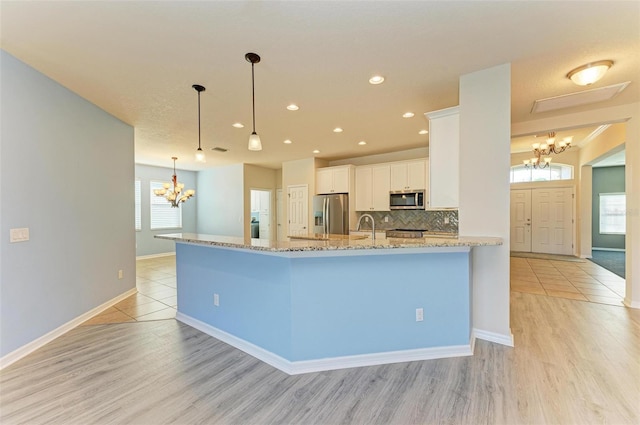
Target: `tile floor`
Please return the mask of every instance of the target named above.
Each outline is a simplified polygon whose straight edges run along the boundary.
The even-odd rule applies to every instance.
[[[621,306],[625,293],[625,283],[624,279],[598,265],[586,260],[577,259],[573,261],[553,260],[530,258],[511,257],[511,272],[510,279],[512,291],[529,293],[606,304]]]
[[[90,325],[154,320],[175,319],[177,303],[175,255],[150,259],[136,260],[136,284],[138,293],[129,297],[83,323],[83,325]]]
[[[531,258],[511,257],[511,291],[521,292],[622,306],[625,288],[625,280],[603,268],[586,260],[577,259],[573,261],[552,260]],[[175,255],[150,259],[137,260],[136,283],[138,293],[129,297],[83,323],[85,325],[171,319],[175,318],[177,302],[176,289]]]

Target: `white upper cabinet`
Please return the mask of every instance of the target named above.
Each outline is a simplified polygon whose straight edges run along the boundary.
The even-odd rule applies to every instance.
[[[356,167],[356,185],[355,189],[356,193],[356,211],[389,211],[390,172],[390,165],[373,165],[371,166],[362,166]]]
[[[425,190],[427,182],[426,175],[426,170],[427,168],[425,160],[419,160],[415,161],[409,161],[394,163],[390,165],[390,191],[415,190]]]
[[[436,111],[424,114],[429,120],[429,182],[430,200],[429,207],[438,208],[458,207],[459,191],[459,106]]]
[[[348,193],[350,192],[350,177],[352,166],[341,166],[322,168],[316,170],[316,194]]]

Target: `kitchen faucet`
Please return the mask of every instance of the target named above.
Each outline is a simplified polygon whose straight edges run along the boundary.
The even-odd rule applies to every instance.
[[[366,217],[370,218],[372,225],[372,240],[375,241],[375,222],[373,217],[370,214],[366,213],[365,213],[360,216],[360,217],[357,224],[356,231],[359,231],[360,229],[361,223],[363,218]]]

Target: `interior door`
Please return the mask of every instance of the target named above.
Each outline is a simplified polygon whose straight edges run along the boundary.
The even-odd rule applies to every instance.
[[[282,196],[282,189],[276,189],[276,210],[277,240],[282,242],[285,238],[284,225],[284,208]]]
[[[308,226],[308,185],[296,185],[294,186],[288,186],[288,213],[289,223],[288,235],[305,235],[309,233]]]
[[[531,201],[532,193],[529,188],[524,190],[511,190],[510,205],[510,251],[531,252],[532,247],[531,208]]]
[[[532,206],[532,236],[531,243],[533,252],[568,255],[573,255],[573,188],[554,188],[550,189],[533,189],[531,198]]]

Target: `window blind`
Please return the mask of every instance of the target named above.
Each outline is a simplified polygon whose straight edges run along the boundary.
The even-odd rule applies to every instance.
[[[182,227],[182,208],[173,208],[166,198],[154,195],[154,189],[163,189],[163,182],[157,181],[150,181],[150,227],[152,230],[161,229],[174,229]]]

